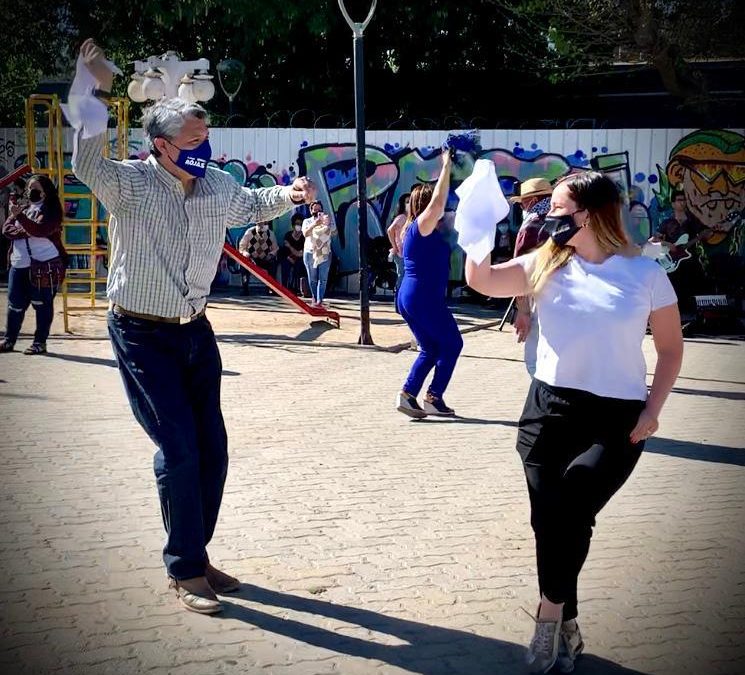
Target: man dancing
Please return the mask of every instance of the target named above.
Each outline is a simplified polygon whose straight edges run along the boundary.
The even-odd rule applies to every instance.
[[[82,43],[77,76],[71,91],[79,92],[93,76],[97,84],[69,107],[70,122],[76,131],[73,170],[110,212],[111,255],[107,289],[110,306],[107,328],[134,416],[157,446],[154,467],[167,537],[163,555],[170,582],[186,609],[210,615],[223,609],[216,594],[238,590],[239,581],[211,566],[206,549],[216,526],[228,465],[227,436],[220,406],[221,360],[212,328],[205,315],[206,299],[220,258],[226,228],[249,222],[268,221],[315,196],[314,186],[305,178],[297,178],[291,186],[256,189],[241,188],[229,174],[206,165],[211,156],[207,112],[200,106],[177,99],[162,100],[146,110],[142,123],[151,154],[146,160],[116,161],[103,157],[107,116],[103,102],[111,88],[113,75],[101,49],[90,39]]]

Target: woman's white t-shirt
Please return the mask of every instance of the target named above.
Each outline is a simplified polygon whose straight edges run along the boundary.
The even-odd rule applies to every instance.
[[[535,378],[550,385],[584,390],[600,396],[631,400],[647,400],[646,367],[642,346],[650,312],[677,303],[677,298],[667,275],[659,264],[647,257],[614,255],[599,264],[591,263],[574,254],[567,265],[553,272],[535,298],[539,330]],[[515,259],[530,277],[534,267],[536,251]]]
[[[47,237],[40,237],[30,236],[27,238],[13,240],[10,258],[11,266],[18,269],[29,268],[31,265],[31,258],[29,255],[29,247],[34,260],[42,262],[50,260],[60,255],[55,245]],[[40,206],[31,205],[24,210],[25,215],[34,221],[42,209]]]

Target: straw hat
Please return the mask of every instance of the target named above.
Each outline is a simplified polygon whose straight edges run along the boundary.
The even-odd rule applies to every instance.
[[[508,199],[512,203],[522,203],[525,199],[530,198],[550,195],[553,190],[550,182],[544,178],[533,178],[525,181],[521,184],[520,191],[520,195],[513,196]]]

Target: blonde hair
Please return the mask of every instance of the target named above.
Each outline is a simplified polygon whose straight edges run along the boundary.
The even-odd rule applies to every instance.
[[[600,248],[607,253],[629,256],[638,255],[639,249],[629,240],[621,218],[621,196],[615,183],[607,176],[597,171],[589,171],[570,175],[555,184],[566,184],[572,199],[580,210],[588,210],[588,226],[594,235]],[[572,246],[559,247],[550,237],[538,250],[533,271],[530,277],[530,285],[533,293],[539,293],[553,272],[567,264],[574,254],[575,250]]]

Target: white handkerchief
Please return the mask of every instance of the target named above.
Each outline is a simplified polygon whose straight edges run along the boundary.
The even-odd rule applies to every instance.
[[[72,127],[77,130],[83,128],[83,138],[89,138],[97,135],[106,130],[108,121],[108,113],[107,106],[91,94],[96,87],[96,82],[79,54],[76,66],[76,74],[69,92],[67,104],[61,104],[62,112]],[[122,75],[122,71],[111,61],[106,61],[106,65],[116,74]]]
[[[496,173],[494,164],[491,160],[481,159],[475,162],[472,173],[455,191],[459,198],[455,219],[455,229],[458,233],[458,244],[475,263],[481,263],[494,248],[496,224],[509,213],[510,207],[502,192]]]

